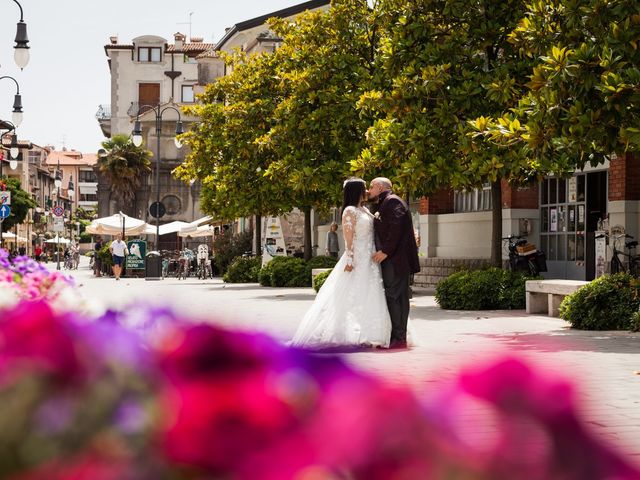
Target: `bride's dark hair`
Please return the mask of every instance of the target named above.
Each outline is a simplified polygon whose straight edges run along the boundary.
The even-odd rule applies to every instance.
[[[344,212],[345,209],[350,206],[358,206],[361,200],[366,189],[366,185],[365,181],[359,178],[352,177],[348,179],[344,182],[343,191],[343,200],[342,211]]]

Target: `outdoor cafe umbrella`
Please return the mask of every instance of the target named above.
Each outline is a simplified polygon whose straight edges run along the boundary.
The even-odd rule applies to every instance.
[[[184,228],[177,234],[181,237],[189,237],[193,238],[214,236],[214,229],[210,224],[205,226],[195,227],[196,228],[190,227]]]
[[[114,235],[118,234],[131,235],[138,235],[146,233],[148,224],[143,220],[137,219],[126,215],[121,212],[110,216],[97,219],[92,221],[90,225],[86,229],[87,233],[95,234]]]
[[[58,235],[55,235],[57,236],[53,238],[45,241],[45,243],[52,243],[69,244],[70,242],[70,240],[63,237],[58,237]]]

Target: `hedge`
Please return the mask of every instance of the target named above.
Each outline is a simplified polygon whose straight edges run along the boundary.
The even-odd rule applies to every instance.
[[[516,309],[525,309],[525,281],[534,278],[526,275],[521,272],[514,272],[493,267],[481,270],[462,270],[454,273],[437,284],[435,299],[442,309],[460,310]]]
[[[223,277],[223,281],[227,283],[258,283],[258,275],[261,268],[262,258],[260,257],[236,257],[229,266]]]
[[[636,330],[640,328],[638,312],[640,308],[640,281],[625,272],[612,275],[604,275],[584,286],[572,294],[565,297],[560,306],[560,317],[569,322],[573,328],[591,330]]]

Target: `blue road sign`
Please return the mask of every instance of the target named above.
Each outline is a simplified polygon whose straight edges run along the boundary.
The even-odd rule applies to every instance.
[[[53,208],[53,212],[54,216],[60,217],[64,215],[64,210],[62,206],[56,206]]]
[[[2,205],[2,207],[0,207],[0,218],[3,219],[7,218],[10,214],[11,210],[9,206],[7,205]]]

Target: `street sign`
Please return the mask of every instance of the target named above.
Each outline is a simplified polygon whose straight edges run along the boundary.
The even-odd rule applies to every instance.
[[[11,211],[10,206],[6,205],[2,205],[2,207],[0,207],[0,219],[4,219],[8,217],[9,216]]]
[[[53,220],[53,231],[56,232],[64,232],[64,218],[60,217],[54,217]]]
[[[57,217],[62,217],[64,214],[64,208],[61,206],[56,206],[52,208],[53,214],[53,215]]]
[[[152,217],[157,218],[161,218],[165,215],[166,211],[166,209],[163,203],[161,202],[153,202],[149,208],[149,212]]]
[[[0,191],[0,205],[11,205],[11,192],[9,191]]]

